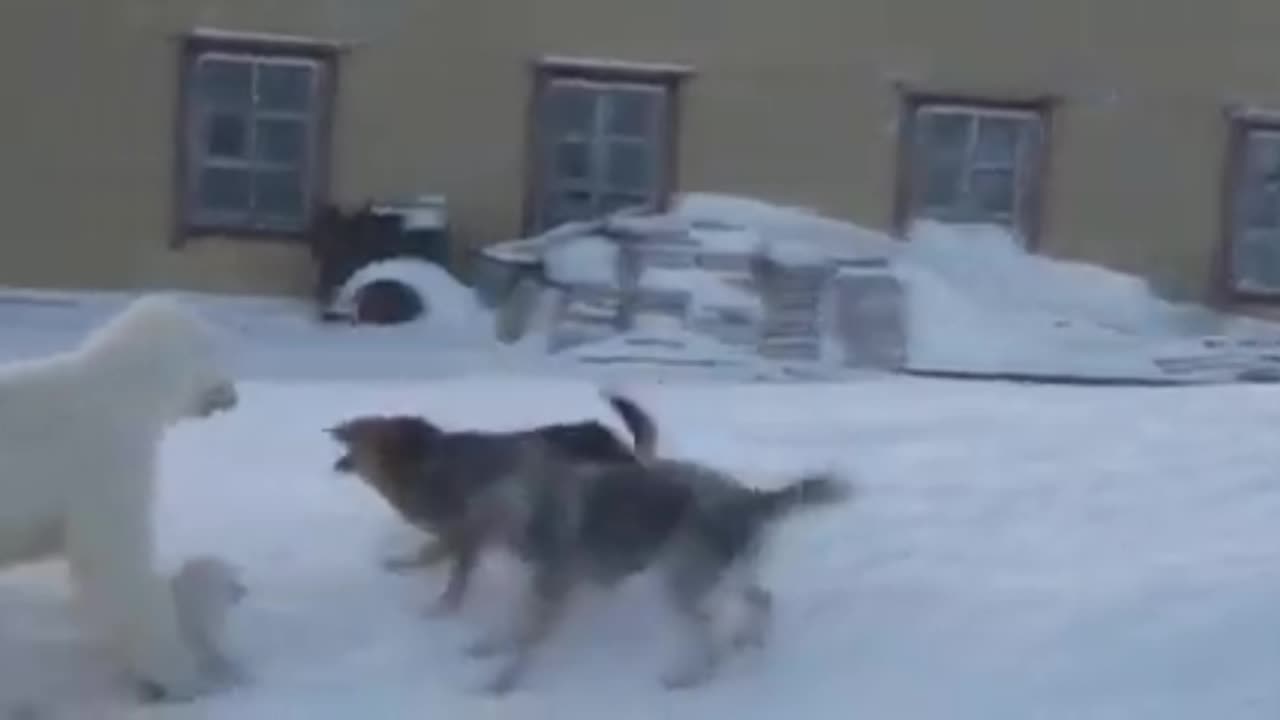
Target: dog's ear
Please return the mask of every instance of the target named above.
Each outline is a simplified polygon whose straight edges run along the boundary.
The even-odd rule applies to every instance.
[[[352,439],[354,425],[355,421],[349,420],[324,429],[326,433],[335,440],[348,445]]]
[[[411,457],[419,457],[429,452],[433,443],[439,436],[440,432],[435,426],[421,418],[408,416],[395,417],[392,423],[388,425],[388,440],[397,451]]]

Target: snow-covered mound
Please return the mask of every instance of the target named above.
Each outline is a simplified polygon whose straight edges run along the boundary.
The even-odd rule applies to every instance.
[[[988,226],[960,226],[927,221],[914,224],[904,240],[802,208],[784,207],[752,199],[708,193],[691,193],[678,197],[668,213],[653,215],[622,214],[594,222],[573,223],[518,243],[525,256],[540,250],[548,280],[564,286],[618,287],[624,244],[637,239],[660,255],[692,257],[683,267],[647,266],[639,272],[639,287],[688,291],[690,307],[731,307],[752,322],[765,323],[761,289],[748,290],[740,283],[725,283],[725,272],[750,278],[752,258],[766,259],[782,267],[829,267],[836,278],[878,273],[894,277],[902,289],[901,320],[907,369],[930,372],[1125,379],[1223,380],[1276,365],[1267,355],[1270,346],[1280,345],[1280,326],[1260,321],[1226,316],[1197,305],[1173,303],[1158,297],[1143,279],[1097,266],[1028,253],[1006,229]],[[858,334],[862,319],[843,320],[823,316],[818,322],[826,333]],[[814,313],[835,313],[833,300]],[[823,352],[823,362],[831,363],[838,353]]]
[[[490,335],[491,320],[471,289],[461,283],[438,265],[415,258],[392,258],[367,264],[356,271],[346,280],[336,293],[330,309],[340,315],[354,315],[354,304],[361,289],[377,281],[393,281],[410,288],[423,300],[424,312],[418,324],[433,332],[474,334],[481,327]]]
[[[823,216],[812,210],[779,206],[753,199],[713,193],[688,193],[678,197],[670,215],[693,226],[744,228],[763,240],[765,248],[779,257],[785,257],[787,253],[803,252],[844,262],[891,257],[897,250],[897,243],[890,235],[842,221]]]

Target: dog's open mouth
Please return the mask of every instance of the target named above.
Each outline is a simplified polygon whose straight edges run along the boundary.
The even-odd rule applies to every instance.
[[[333,465],[333,470],[339,472],[351,472],[354,468],[354,461],[349,453],[343,455],[336,460]]]
[[[226,384],[215,387],[205,392],[198,402],[197,415],[201,417],[209,417],[217,413],[229,411],[235,408],[239,401],[238,393],[233,385]]]

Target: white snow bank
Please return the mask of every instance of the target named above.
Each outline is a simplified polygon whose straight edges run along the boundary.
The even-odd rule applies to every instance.
[[[619,243],[648,235],[656,244],[678,236],[699,259],[693,268],[644,268],[640,285],[689,291],[693,308],[738,305],[764,316],[760,294],[725,283],[728,277],[746,276],[747,265],[735,265],[738,259],[764,256],[786,266],[884,267],[904,284],[908,366],[916,370],[1141,378],[1165,377],[1165,360],[1193,355],[1207,369],[1216,362],[1227,375],[1264,357],[1232,340],[1234,360],[1222,349],[1206,348],[1207,335],[1220,334],[1280,337],[1280,327],[1270,323],[1232,318],[1197,305],[1172,303],[1158,298],[1143,279],[1093,265],[1030,254],[1004,228],[918,222],[904,240],[806,209],[780,206],[753,199],[710,193],[689,193],[677,197],[670,212],[655,215],[621,214],[598,221],[567,224],[531,241],[517,241],[524,254],[540,246],[548,277],[555,282],[615,286]],[[838,329],[829,317],[820,322],[828,333]]]
[[[1204,366],[1195,372],[1206,378],[1215,372],[1225,377],[1257,362],[1261,352],[1242,348],[1206,352],[1204,332],[1280,335],[1280,327],[1270,323],[1234,320],[1199,306],[1173,303],[1158,298],[1143,279],[1086,263],[1061,260],[1027,253],[1005,228],[956,225],[925,221],[912,226],[906,241],[844,221],[823,217],[807,209],[788,208],[748,199],[708,194],[689,194],[679,200],[673,214],[690,222],[701,234],[726,248],[754,246],[778,263],[805,266],[825,259],[839,264],[884,258],[905,287],[909,366],[918,369],[969,372],[1058,374],[1105,378],[1152,378],[1167,375],[1162,363],[1170,358],[1193,356]]]
[[[1044,312],[1064,319],[1133,334],[1179,335],[1179,319],[1175,306],[1154,296],[1146,280],[1090,264],[1050,258],[1025,252],[1006,229],[990,226],[949,225],[924,220],[913,225],[899,257],[902,263],[940,276],[963,291],[972,302],[994,310]]]
[[[1225,317],[1213,321],[1214,314],[1205,308],[1172,303],[1156,297],[1143,279],[1096,266],[1029,254],[1002,228],[921,222],[914,225],[896,261],[895,271],[908,288],[907,325],[911,366],[917,369],[1001,373],[1035,373],[1098,377],[1151,378],[1166,375],[1158,361],[1170,357],[1206,354],[1198,325],[1216,325],[1225,330],[1231,328]],[[1251,361],[1219,353],[1216,363],[1231,372]]]
[[[566,237],[556,237],[549,240],[545,247],[543,258],[546,277],[554,283],[605,286],[616,286],[616,273],[619,249],[613,240],[597,234],[586,234]]]
[[[788,248],[780,251],[783,257],[792,257],[799,252],[816,253],[838,261],[854,261],[892,256],[897,250],[898,243],[887,234],[823,216],[809,209],[784,207],[753,199],[713,193],[687,193],[678,198],[672,213],[695,226],[724,227],[749,229],[768,246],[786,244]]]
[[[468,328],[487,318],[487,313],[479,303],[472,290],[461,284],[445,270],[436,264],[413,258],[392,258],[371,263],[360,268],[346,280],[336,294],[332,306],[333,311],[343,314],[354,314],[356,296],[361,289],[377,281],[394,281],[408,286],[423,298],[426,306],[422,324],[439,328]]]

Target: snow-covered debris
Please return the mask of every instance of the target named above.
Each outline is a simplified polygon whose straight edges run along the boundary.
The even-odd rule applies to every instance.
[[[601,234],[588,234],[553,238],[547,241],[543,255],[544,269],[547,279],[555,283],[565,285],[585,285],[615,287],[617,283],[617,267],[619,256],[619,249],[616,243]]]
[[[700,226],[748,229],[768,243],[772,241],[797,241],[826,257],[841,263],[853,263],[870,260],[879,260],[895,255],[900,244],[887,234],[821,215],[809,209],[784,207],[753,199],[712,193],[688,193],[679,197],[671,213],[687,221],[696,228]]]
[[[721,342],[739,346],[754,342],[762,354],[827,358],[850,364],[890,363],[887,368],[998,374],[1021,373],[1135,378],[1168,376],[1172,367],[1184,368],[1182,377],[1210,377],[1211,356],[1219,360],[1218,377],[1267,360],[1250,348],[1205,348],[1198,344],[1205,334],[1280,336],[1275,324],[1233,319],[1196,305],[1161,300],[1142,279],[1100,267],[1028,253],[1005,228],[918,222],[904,240],[803,208],[784,207],[759,200],[711,193],[678,195],[667,213],[626,212],[594,221],[567,224],[536,238],[508,243],[492,255],[540,255],[547,279],[560,286],[590,286],[617,296],[588,303],[611,318],[597,317],[590,333],[574,330],[574,338],[596,340],[626,329],[627,293],[651,293],[649,301],[680,308],[688,328],[710,333]],[[1179,353],[1192,351],[1200,359],[1190,365],[1177,361]],[[561,306],[566,314],[583,317],[573,300]],[[861,267],[858,279],[840,271]],[[574,343],[562,337],[557,349]],[[675,304],[673,292],[688,299]]]
[[[640,287],[658,290],[681,291],[689,294],[691,303],[698,307],[722,307],[737,308],[757,316],[762,310],[761,300],[758,294],[746,288],[736,285],[712,274],[697,270],[681,270],[662,268],[646,268],[639,278]]]

